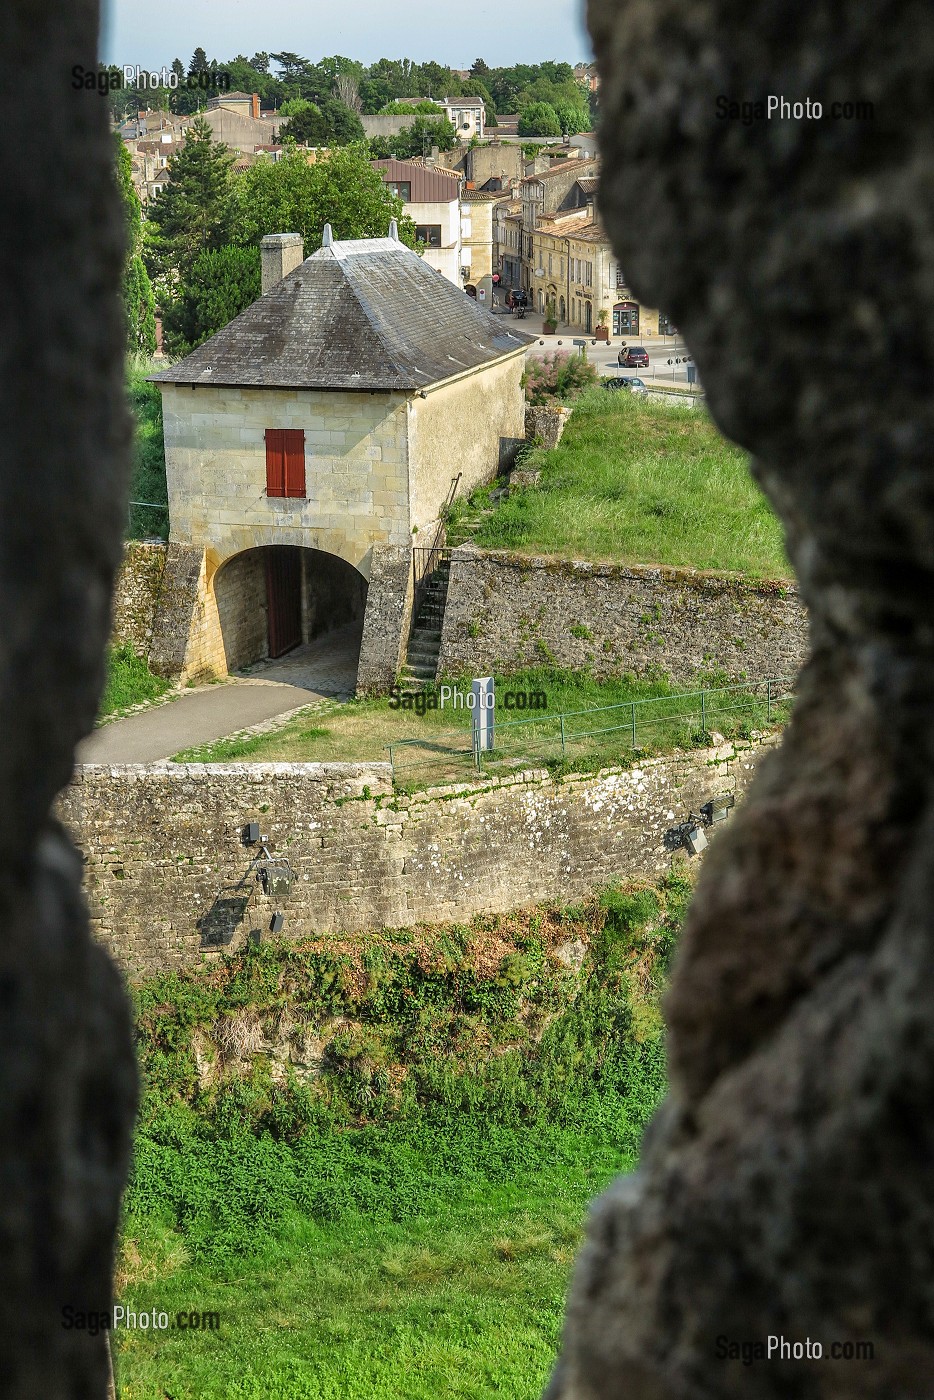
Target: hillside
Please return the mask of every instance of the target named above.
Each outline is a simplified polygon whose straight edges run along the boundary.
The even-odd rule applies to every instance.
[[[791,578],[780,523],[750,474],[747,455],[721,436],[705,412],[601,389],[591,389],[577,403],[557,449],[532,448],[521,462],[524,469],[542,471],[539,486],[512,491],[487,514],[489,491],[476,492],[470,502],[457,502],[449,528],[449,542],[456,544],[468,536],[480,547],[593,560],[680,566],[774,578]]]

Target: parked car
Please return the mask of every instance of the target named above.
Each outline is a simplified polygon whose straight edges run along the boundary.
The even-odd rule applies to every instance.
[[[647,368],[649,364],[648,352],[641,346],[628,346],[621,349],[618,355],[618,364],[622,367],[632,368],[639,367]]]
[[[636,377],[618,376],[609,376],[602,379],[603,386],[607,390],[619,390],[624,389],[639,395],[648,394],[648,387],[642,380]]]

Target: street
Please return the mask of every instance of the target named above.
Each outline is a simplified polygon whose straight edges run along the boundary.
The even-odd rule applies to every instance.
[[[555,335],[543,336],[542,331],[543,317],[530,309],[523,320],[509,316],[516,329],[539,337],[528,351],[529,357],[540,358],[557,350],[576,352],[575,339],[585,341],[587,355],[601,376],[622,374],[641,378],[649,385],[655,382],[684,385],[688,382],[686,360],[689,353],[681,336],[642,337],[635,335],[611,338],[609,344],[595,340],[594,335],[586,336],[580,327],[561,327]],[[623,340],[628,344],[645,347],[649,357],[649,368],[621,368],[616,361]],[[499,294],[500,306],[494,309],[497,315],[508,315],[502,305],[502,294]]]

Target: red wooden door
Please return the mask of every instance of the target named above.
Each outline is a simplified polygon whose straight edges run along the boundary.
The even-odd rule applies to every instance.
[[[270,658],[279,657],[302,642],[301,591],[301,571],[300,552],[297,547],[267,547],[265,556],[268,629],[268,651]]]

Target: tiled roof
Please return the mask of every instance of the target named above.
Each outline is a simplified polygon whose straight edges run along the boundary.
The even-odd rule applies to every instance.
[[[520,350],[534,338],[506,326],[396,239],[384,238],[336,242],[318,251],[209,340],[177,364],[151,377],[157,382],[241,386],[376,391],[414,391]]]
[[[596,193],[599,186],[599,177],[595,176],[581,176],[577,182],[581,189],[585,193]]]

